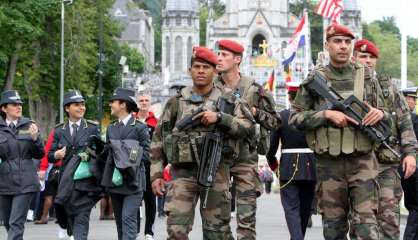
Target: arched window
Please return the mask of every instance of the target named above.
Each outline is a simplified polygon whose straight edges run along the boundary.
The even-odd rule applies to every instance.
[[[177,15],[175,19],[176,19],[176,24],[177,26],[181,25],[181,22],[182,20],[180,15]]]
[[[189,36],[187,42],[187,57],[188,63],[191,58],[192,52],[192,38],[193,37]]]
[[[183,67],[182,65],[183,61],[182,62],[183,56],[183,47],[182,38],[179,36],[178,35],[175,39],[175,71],[177,71],[181,72]]]
[[[166,57],[165,62],[165,66],[169,67],[170,65],[170,61],[171,45],[170,38],[167,36],[165,40]]]
[[[263,52],[262,48],[259,46],[264,42],[262,41],[267,39],[262,34],[258,34],[256,35],[255,35],[252,41],[252,56],[257,56],[262,54]]]

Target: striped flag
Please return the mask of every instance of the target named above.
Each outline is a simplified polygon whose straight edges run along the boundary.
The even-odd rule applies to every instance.
[[[275,73],[274,68],[268,80],[265,82],[264,87],[267,90],[271,92],[273,92],[275,88],[275,82],[276,84],[275,77]]]
[[[334,22],[338,21],[337,20],[337,19],[343,10],[343,5],[342,0],[320,0],[320,1],[316,8],[316,13],[324,17],[329,18]]]
[[[304,13],[304,15],[293,34],[291,39],[289,40],[288,45],[284,51],[284,59],[282,62],[283,65],[287,65],[291,63],[295,57],[298,49],[299,48],[305,47],[307,39],[309,33],[308,24],[308,17],[306,13]]]

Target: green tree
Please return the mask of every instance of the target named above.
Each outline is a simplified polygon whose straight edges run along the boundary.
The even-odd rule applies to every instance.
[[[209,14],[209,5],[208,0],[199,0],[199,4],[200,8],[199,10],[200,14],[199,18],[200,30],[200,45],[204,46],[205,44],[206,46],[206,40],[207,22]],[[212,16],[214,21],[223,15],[224,15],[225,11],[225,4],[220,0],[213,0],[212,3],[213,16]]]
[[[130,71],[136,72],[138,73],[142,73],[144,69],[145,60],[143,55],[136,50],[130,47],[126,44],[123,44],[121,47],[121,55],[125,56],[127,59],[127,63],[126,63],[129,67]]]

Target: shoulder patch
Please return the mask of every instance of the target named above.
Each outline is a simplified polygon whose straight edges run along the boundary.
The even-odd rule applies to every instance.
[[[93,125],[97,125],[100,124],[96,121],[86,119],[87,123],[89,123]]]

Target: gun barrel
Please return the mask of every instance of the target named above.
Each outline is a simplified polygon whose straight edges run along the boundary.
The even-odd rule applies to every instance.
[[[394,149],[388,145],[386,141],[385,141],[381,143],[383,144],[382,145],[392,152],[397,158],[401,158],[401,154],[399,153]]]

